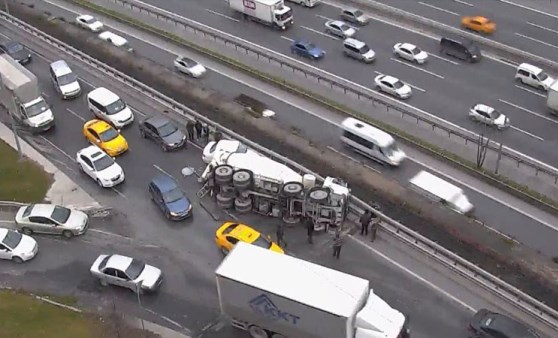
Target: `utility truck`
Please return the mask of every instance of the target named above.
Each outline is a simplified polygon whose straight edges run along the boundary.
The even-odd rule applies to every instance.
[[[399,311],[393,308],[371,290],[369,281],[296,258],[280,254],[249,244],[238,242],[216,270],[217,291],[221,312],[230,319],[233,326],[247,331],[254,338],[410,338],[407,318]]]
[[[9,113],[18,121],[30,128],[32,132],[41,132],[50,129],[54,124],[54,116],[49,106],[43,97],[36,76],[12,58],[6,54],[0,54],[0,103],[8,109]]]
[[[558,113],[558,81],[556,81],[549,87],[547,97],[547,106],[549,109],[551,114],[557,115]]]
[[[225,209],[233,208],[240,213],[252,211],[272,217],[282,217],[285,222],[296,223],[302,218],[311,218],[314,222],[316,230],[326,230],[331,226],[337,227],[342,225],[348,212],[348,201],[350,193],[346,183],[337,178],[327,177],[321,185],[316,183],[316,178],[312,175],[301,175],[286,165],[282,164],[253,151],[235,152],[221,148],[219,144],[211,144],[206,147],[216,147],[210,162],[200,177],[204,185],[198,194],[201,198],[208,191],[213,191],[218,205]],[[204,149],[204,154],[208,153],[211,149]]]
[[[228,0],[230,8],[242,14],[244,18],[248,19],[270,26],[284,30],[289,26],[293,24],[293,16],[292,9],[289,7],[284,5],[284,0]]]

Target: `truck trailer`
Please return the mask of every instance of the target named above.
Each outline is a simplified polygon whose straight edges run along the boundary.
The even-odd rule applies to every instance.
[[[293,14],[291,8],[284,5],[284,0],[228,0],[229,6],[232,9],[242,14],[245,18],[270,26],[284,30],[289,26],[293,24]]]
[[[43,97],[36,76],[12,58],[6,54],[0,54],[0,103],[8,109],[9,113],[17,120],[35,132],[45,131],[54,126],[54,116],[49,106]]]
[[[393,308],[370,289],[369,281],[296,258],[291,256],[279,254],[250,244],[239,242],[223,261],[216,271],[217,290],[221,312],[230,319],[233,326],[246,331],[254,338],[410,338],[407,318],[399,311]]]

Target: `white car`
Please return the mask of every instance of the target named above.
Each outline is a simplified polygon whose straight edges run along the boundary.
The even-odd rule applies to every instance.
[[[114,254],[112,255],[99,255],[92,265],[90,271],[93,276],[98,279],[101,285],[106,286],[110,284],[128,288],[135,292],[143,293],[145,291],[154,291],[159,288],[162,282],[162,273],[160,269],[144,263],[136,259],[121,255]]]
[[[93,32],[97,32],[101,31],[104,27],[103,23],[94,18],[93,16],[89,15],[81,15],[76,18],[76,23],[81,27],[85,29],[89,30]]]
[[[88,226],[88,215],[81,211],[70,209],[65,207],[52,204],[30,204],[19,209],[15,217],[16,228],[20,231],[27,235],[35,233],[62,235],[67,238],[84,234]]]
[[[218,142],[212,141],[207,144],[203,151],[202,159],[206,164],[211,162],[216,151],[225,151],[233,153],[240,153],[255,152],[249,149],[242,143],[238,141],[234,140],[221,140]]]
[[[471,108],[468,115],[472,120],[480,122],[490,126],[494,126],[498,129],[503,129],[509,126],[509,119],[505,115],[493,108],[489,106],[482,104],[477,104]]]
[[[174,61],[174,65],[175,69],[185,74],[193,77],[198,78],[202,76],[206,73],[206,68],[199,63],[191,59],[182,56],[178,56]]]
[[[17,263],[21,263],[30,260],[35,257],[38,251],[38,243],[31,237],[9,229],[0,228],[0,259],[12,260]]]
[[[109,31],[106,31],[99,34],[98,37],[102,40],[107,42],[110,43],[116,47],[121,48],[131,53],[134,52],[133,48],[129,45],[128,41],[125,38],[118,35]]]
[[[356,33],[356,30],[342,21],[336,20],[330,20],[332,21],[328,21],[325,23],[326,29],[326,31],[332,34],[345,39],[345,38],[349,38],[353,37]]]
[[[397,56],[401,58],[412,62],[416,62],[418,64],[424,64],[428,59],[428,54],[420,49],[416,46],[412,44],[408,43],[396,43],[393,48],[393,53]]]
[[[406,99],[410,97],[412,93],[411,87],[398,79],[392,76],[382,74],[375,77],[374,81],[377,89],[384,92],[402,99]]]
[[[92,145],[77,152],[76,159],[80,170],[84,172],[99,184],[99,186],[106,188],[109,187],[113,187],[123,182],[125,179],[124,171],[116,162],[99,148]]]

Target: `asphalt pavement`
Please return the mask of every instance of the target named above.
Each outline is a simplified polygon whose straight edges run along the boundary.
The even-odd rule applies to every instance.
[[[38,258],[20,267],[3,261],[0,274],[3,282],[31,289],[40,289],[54,293],[83,295],[86,300],[96,299],[107,306],[116,304],[118,311],[139,310],[136,296],[124,290],[99,289],[89,276],[87,270],[96,255],[105,252],[117,252],[134,256],[161,267],[167,277],[162,290],[158,295],[142,299],[143,306],[156,313],[160,321],[175,322],[195,333],[210,332],[224,328],[219,322],[213,271],[222,258],[213,242],[215,228],[230,215],[220,215],[218,222],[201,208],[195,194],[199,186],[193,177],[180,177],[180,170],[184,167],[203,168],[200,151],[195,147],[173,153],[164,153],[155,144],[140,138],[136,123],[122,131],[130,146],[130,151],[116,159],[127,174],[126,182],[114,190],[101,190],[94,182],[78,173],[72,158],[77,150],[88,145],[81,134],[82,123],[91,118],[82,97],[72,101],[63,101],[58,98],[48,79],[47,62],[60,58],[55,51],[28,40],[16,31],[2,32],[18,39],[40,54],[34,54],[34,59],[28,67],[37,77],[56,117],[56,128],[51,132],[35,137],[23,135],[26,140],[52,160],[61,165],[60,169],[78,182],[103,205],[115,207],[116,212],[108,222],[92,225],[85,236],[69,241],[39,236],[40,252]],[[426,262],[404,245],[399,250],[395,244],[379,240],[372,249],[356,241],[350,241],[344,248],[341,262],[332,261],[327,236],[322,236],[314,248],[307,248],[300,233],[302,229],[298,228],[298,234],[288,229],[289,250],[298,256],[370,279],[376,292],[411,317],[411,327],[416,338],[466,337],[465,325],[471,314],[470,309],[487,306],[505,309],[507,305],[484,294],[483,290],[470,285],[453,274],[446,276],[434,262]],[[162,171],[174,176],[194,203],[194,216],[192,220],[176,224],[166,221],[147,197],[146,183],[154,176]],[[104,86],[116,92],[133,108],[138,119],[144,114],[159,112],[163,109],[138,94],[89,68],[67,59],[70,65],[79,76],[87,93],[94,86]],[[240,219],[267,233],[275,220],[247,214]],[[208,333],[209,338],[218,334]],[[226,333],[226,337],[238,336]]]

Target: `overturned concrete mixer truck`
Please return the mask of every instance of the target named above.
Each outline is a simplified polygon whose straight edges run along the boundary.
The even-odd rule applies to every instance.
[[[242,152],[222,148],[212,142],[206,147],[211,147],[215,150],[208,165],[200,177],[200,182],[205,184],[197,195],[201,197],[209,191],[213,192],[219,206],[226,209],[234,209],[240,213],[254,212],[265,215],[282,218],[286,223],[297,223],[303,218],[309,217],[314,221],[315,229],[320,230],[340,226],[345,219],[348,211],[348,201],[350,192],[346,183],[339,179],[328,176],[321,185],[316,183],[316,177],[308,174],[301,175],[287,166],[250,150]],[[219,142],[231,142],[226,139]]]

